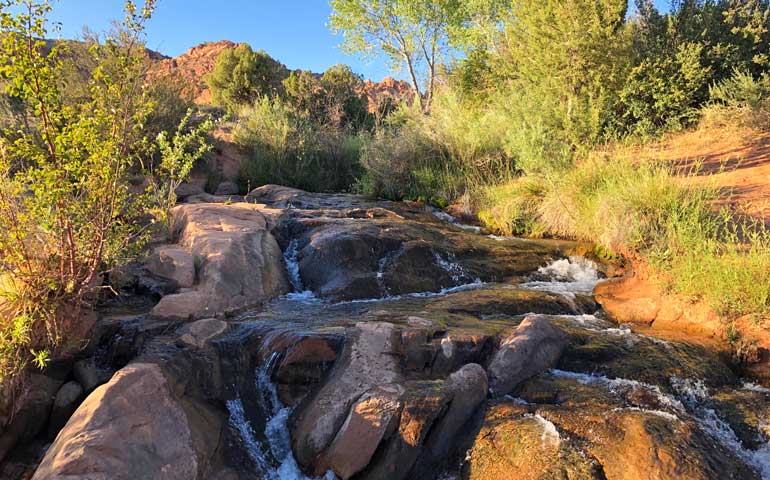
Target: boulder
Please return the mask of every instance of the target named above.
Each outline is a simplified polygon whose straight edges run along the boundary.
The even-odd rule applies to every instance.
[[[207,318],[261,304],[289,291],[290,287],[280,247],[268,230],[269,220],[258,205],[242,203],[230,204],[187,204],[174,207],[173,214],[180,228],[180,245],[200,259],[201,263],[197,284],[191,289],[183,289],[179,293],[165,296],[152,311],[153,316],[171,319],[186,320],[193,318]]]
[[[221,433],[214,431],[199,431],[192,426],[184,409],[172,392],[165,376],[158,365],[151,363],[134,363],[117,372],[108,383],[96,389],[81,405],[67,423],[47,452],[33,478],[41,480],[64,479],[113,480],[147,478],[179,479],[183,480],[201,478],[205,472],[205,457],[195,448],[205,442],[200,438],[211,437],[217,438]]]
[[[443,381],[439,380],[427,381],[407,382],[402,402],[403,406],[397,429],[379,454],[375,457],[362,475],[363,478],[374,480],[402,480],[408,477],[419,456],[423,452],[426,440],[431,429],[444,412],[451,399]]]
[[[569,337],[560,329],[553,324],[548,317],[540,315],[531,315],[524,319],[514,332],[501,343],[499,351],[494,355],[488,369],[490,388],[493,396],[500,397],[509,393],[524,380],[534,376],[556,365],[569,341]]]
[[[55,436],[64,425],[77,408],[84,391],[83,387],[77,381],[71,381],[64,384],[57,393],[54,401],[50,417],[48,430],[51,437]]]
[[[96,367],[95,362],[93,357],[88,357],[90,358],[80,360],[75,362],[73,368],[73,375],[76,381],[83,387],[84,393],[88,394],[96,388],[101,382]]]
[[[227,323],[221,320],[211,318],[199,320],[189,324],[183,325],[177,332],[179,336],[178,342],[197,348],[203,348],[208,341],[222,333],[227,329]]]
[[[220,196],[237,195],[240,193],[240,189],[236,183],[231,181],[223,181],[218,185],[214,195]]]
[[[153,254],[149,257],[146,267],[152,274],[174,280],[180,288],[189,288],[193,286],[195,279],[195,263],[192,255],[183,248],[177,245],[164,245],[154,249]]]
[[[44,430],[52,409],[57,392],[64,382],[57,378],[44,374],[34,373],[29,376],[24,390],[16,402],[17,410],[0,434],[0,462],[18,444],[23,444],[31,440]]]
[[[347,480],[367,466],[383,438],[387,437],[397,426],[404,389],[398,385],[383,385],[372,389],[365,394],[353,405],[347,418],[329,447],[324,453],[315,470],[322,473],[330,469],[343,480]]]
[[[398,383],[401,378],[397,362],[392,354],[398,342],[398,332],[394,325],[389,323],[371,322],[357,324],[348,330],[348,338],[340,357],[324,385],[310,398],[304,404],[304,408],[297,411],[293,423],[292,437],[294,453],[299,464],[308,467],[313,466],[319,457],[329,446],[348,417],[351,408],[362,395],[376,387]]]
[[[204,189],[200,186],[195,184],[187,183],[182,183],[176,188],[175,192],[177,199],[181,201],[189,197],[197,195],[204,193]]]
[[[529,480],[557,478],[562,479],[601,480],[605,478],[600,464],[595,460],[567,441],[563,441],[552,423],[541,416],[529,413],[527,408],[509,403],[492,405],[485,416],[484,423],[476,438],[472,449],[468,452],[466,470],[468,480]]]

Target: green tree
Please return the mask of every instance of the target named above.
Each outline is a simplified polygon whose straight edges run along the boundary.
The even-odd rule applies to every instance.
[[[450,24],[455,23],[460,1],[454,0],[331,0],[332,12],[330,19],[331,28],[336,33],[342,33],[344,40],[342,46],[345,51],[370,56],[377,54],[384,54],[394,70],[399,70],[401,66],[405,66],[413,88],[421,104],[426,108],[430,105],[436,82],[436,69],[448,46]],[[425,89],[421,88],[419,79],[421,68],[425,68],[426,84]]]
[[[358,130],[371,124],[372,119],[367,109],[367,104],[364,96],[364,82],[362,77],[351,70],[349,66],[340,64],[331,67],[320,76],[315,75],[310,72],[299,70],[291,73],[284,83],[285,96],[289,105],[308,116],[317,126],[336,129],[347,129]]]
[[[121,38],[107,37],[103,43],[91,45],[90,52],[94,59],[113,58],[111,63],[96,63],[88,82],[88,95],[77,105],[66,105],[60,81],[63,68],[64,45],[47,46],[41,39],[49,36],[45,16],[52,10],[48,2],[31,0],[1,0],[0,5],[0,77],[6,80],[6,93],[21,102],[31,119],[30,128],[14,125],[3,133],[0,143],[0,296],[0,377],[4,407],[18,384],[25,367],[33,359],[38,366],[78,344],[89,329],[80,312],[95,300],[104,273],[127,257],[141,242],[142,230],[138,220],[143,211],[142,197],[131,197],[127,174],[143,144],[142,127],[152,107],[145,93],[141,54],[144,24],[154,10],[154,1],[147,0],[142,10],[128,0]]]
[[[248,44],[242,44],[233,49],[229,49],[222,52],[217,59],[214,69],[206,78],[207,84],[211,90],[213,102],[234,111],[245,105],[249,105],[262,95],[274,96],[282,91],[282,82],[288,75],[287,68],[263,51],[254,51]]]

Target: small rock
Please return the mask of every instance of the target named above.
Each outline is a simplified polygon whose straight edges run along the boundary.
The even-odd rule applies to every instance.
[[[511,392],[519,383],[556,365],[568,343],[568,336],[559,328],[553,325],[547,316],[539,315],[530,315],[523,320],[514,333],[505,339],[490,363],[488,370],[491,390],[494,396],[501,397]]]
[[[76,381],[82,386],[85,393],[89,393],[101,384],[93,357],[75,362],[73,369],[73,374]]]
[[[227,323],[221,320],[211,318],[196,321],[188,325],[181,326],[178,332],[180,334],[179,341],[188,345],[199,348],[203,348],[208,340],[215,337],[225,331],[227,327]]]
[[[408,324],[413,327],[420,328],[430,329],[433,327],[433,323],[431,320],[416,316],[409,316],[407,319]]]
[[[83,388],[77,381],[71,381],[64,384],[57,393],[54,402],[49,422],[48,432],[51,437],[55,436],[64,426],[76,409],[84,392]]]

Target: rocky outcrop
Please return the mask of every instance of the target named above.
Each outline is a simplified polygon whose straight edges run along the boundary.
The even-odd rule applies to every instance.
[[[523,381],[555,366],[558,362],[564,350],[568,343],[569,337],[557,327],[553,325],[548,317],[532,315],[524,319],[512,335],[503,340],[498,351],[493,358],[488,369],[490,377],[490,388],[492,395],[500,397],[508,394]]]
[[[334,301],[374,298],[418,292],[437,292],[447,288],[486,281],[499,281],[531,273],[541,266],[545,258],[560,258],[575,243],[511,241],[505,245],[488,237],[476,235],[439,219],[423,205],[376,201],[362,196],[335,194],[313,194],[290,188],[267,185],[251,191],[246,199],[284,210],[275,232],[285,249],[292,241],[303,285],[321,297]]]
[[[195,268],[193,256],[185,249],[176,245],[166,245],[155,248],[146,265],[146,267],[152,274],[173,280],[181,288],[189,288],[193,287],[195,280]]]
[[[341,357],[326,383],[312,398],[304,409],[300,411],[294,423],[293,436],[293,449],[299,463],[306,466],[316,464],[320,455],[327,449],[348,417],[351,408],[360,397],[373,388],[397,383],[402,379],[395,357],[388,354],[394,351],[397,343],[397,332],[393,324],[386,323],[360,323],[348,332],[348,339]],[[335,463],[328,467],[338,467]]]
[[[175,207],[173,213],[179,232],[179,245],[198,261],[197,285],[163,297],[151,313],[158,317],[186,320],[190,318],[206,318],[262,303],[289,291],[289,284],[283,262],[282,250],[268,230],[269,218],[262,213],[260,206],[243,203],[228,204],[186,204]]]
[[[197,450],[201,444],[210,444],[211,438],[201,438],[212,431],[202,431],[189,421],[187,415],[175,396],[161,368],[153,363],[137,363],[128,366],[116,374],[110,382],[94,391],[78,409],[58,436],[35,474],[34,479],[135,479],[140,478],[189,479],[206,478],[207,458],[203,452]]]

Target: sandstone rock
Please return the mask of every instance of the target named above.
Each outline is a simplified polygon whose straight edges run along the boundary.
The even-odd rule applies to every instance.
[[[568,342],[568,336],[561,330],[553,325],[548,317],[533,315],[527,317],[517,328],[514,333],[502,342],[499,350],[493,358],[489,366],[489,372],[490,388],[494,396],[500,397],[509,393],[522,381],[555,366]]]
[[[239,187],[235,182],[229,181],[224,181],[219,184],[214,194],[224,196],[234,195],[238,195],[240,191]]]
[[[77,410],[51,446],[35,474],[34,479],[67,479],[110,480],[147,478],[182,479],[198,478],[200,461],[194,447],[193,436],[185,412],[173,397],[165,377],[157,365],[148,363],[130,364],[117,373],[110,382],[96,389]]]
[[[99,378],[94,359],[92,357],[75,362],[73,369],[73,374],[76,381],[83,387],[84,393],[89,393],[101,383]]]
[[[604,479],[601,465],[595,460],[559,437],[559,433],[544,418],[528,413],[527,408],[509,404],[496,404],[486,413],[484,425],[477,435],[472,449],[468,453],[467,468],[469,480],[535,480],[550,478],[555,478],[575,480]]]
[[[83,388],[78,382],[72,381],[63,385],[56,394],[50,417],[48,430],[51,436],[55,436],[64,425],[77,408],[80,400],[84,392]]]
[[[183,200],[188,197],[198,195],[204,192],[203,188],[197,185],[188,183],[181,183],[175,191],[178,200]]]
[[[392,324],[372,322],[370,323],[359,323],[348,331],[348,339],[338,361],[326,382],[295,416],[292,433],[293,450],[299,464],[308,467],[314,465],[320,454],[329,446],[347,417],[352,406],[364,393],[378,386],[398,383],[401,377],[397,363],[392,354],[398,341],[396,328]]]
[[[146,267],[152,274],[171,279],[175,281],[180,288],[189,288],[193,286],[195,279],[195,268],[193,256],[184,249],[175,245],[165,245],[156,248],[153,252],[148,261]]]
[[[442,380],[409,382],[405,386],[406,391],[402,401],[403,405],[397,430],[387,444],[380,455],[376,457],[362,474],[363,478],[374,480],[402,480],[408,477],[416,461],[423,451],[428,434],[438,418],[445,412],[447,406],[451,398]]]
[[[192,289],[163,297],[152,313],[156,317],[186,320],[190,318],[205,318],[259,304],[289,291],[290,287],[283,263],[283,254],[275,239],[267,230],[268,220],[257,205],[243,203],[229,204],[186,204],[175,207],[173,213],[181,229],[180,244],[202,260],[198,284]]]
[[[177,331],[179,335],[179,342],[198,348],[203,348],[207,342],[209,340],[224,332],[227,328],[227,323],[223,321],[215,319],[203,319],[183,326]]]
[[[324,472],[329,468],[340,478],[347,480],[367,466],[383,438],[389,436],[390,432],[396,427],[401,406],[401,398],[404,392],[403,388],[398,385],[382,385],[367,392],[352,406],[347,418],[329,447],[324,453],[316,469],[317,472]]]
[[[425,450],[419,459],[411,475],[417,478],[424,478],[443,465],[451,452],[459,434],[486,398],[488,390],[488,382],[486,372],[479,364],[468,364],[449,376],[446,381],[445,386],[448,396],[451,400],[446,411],[432,428],[428,437],[425,442]]]
[[[29,376],[25,390],[17,401],[17,410],[3,430],[0,436],[0,462],[18,444],[22,444],[31,440],[44,430],[52,408],[56,394],[64,382],[54,377],[42,374],[34,373]]]

